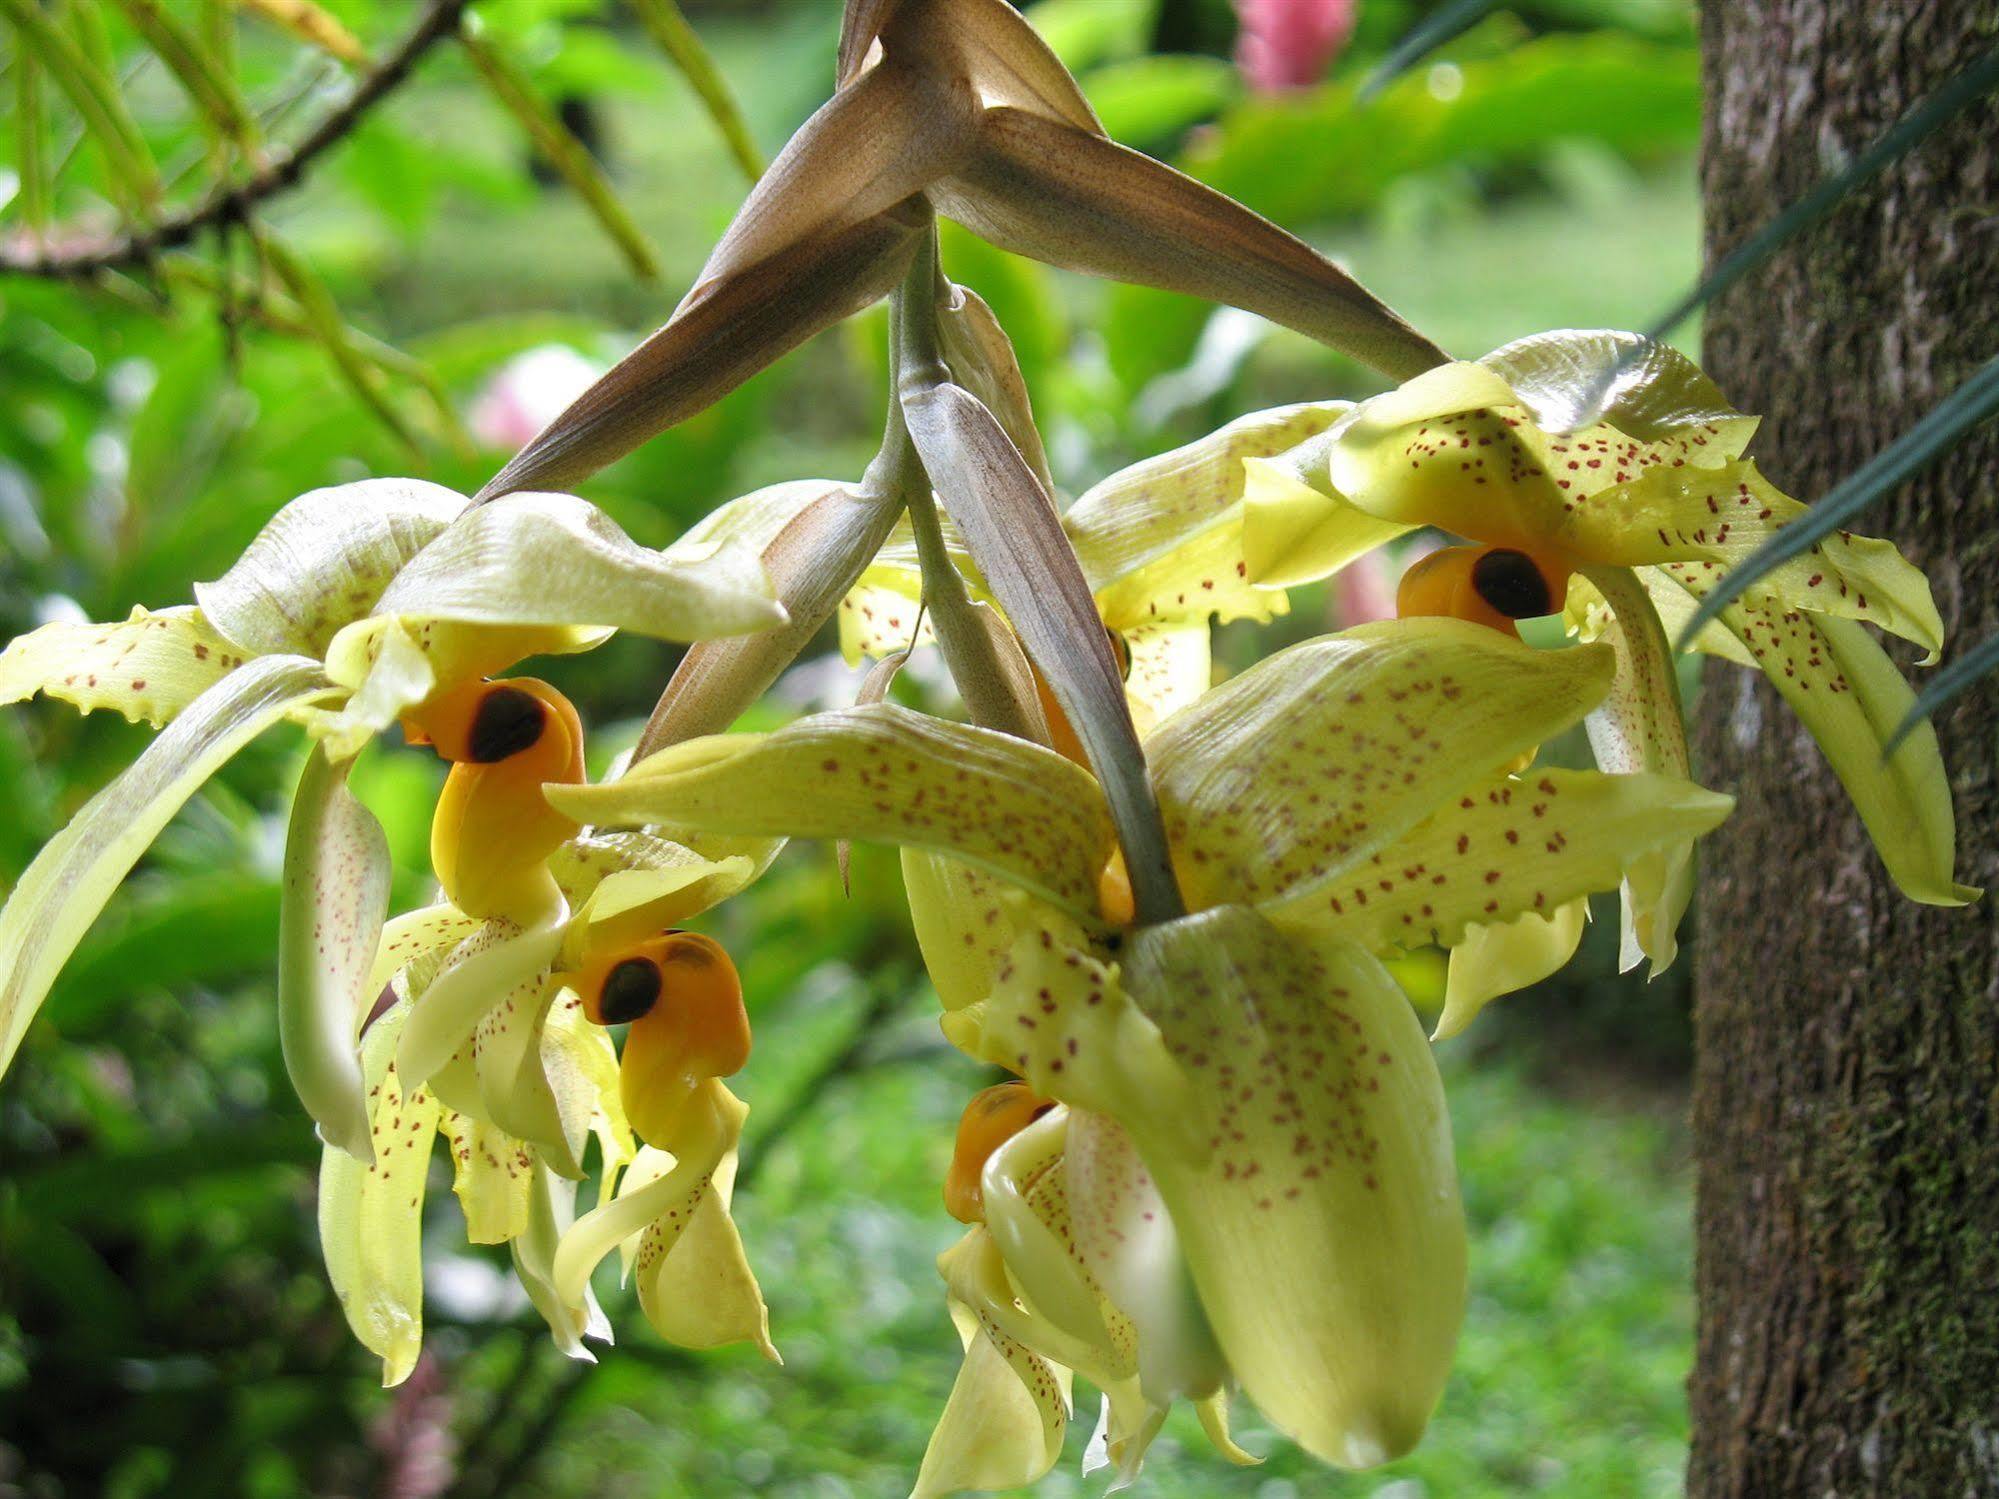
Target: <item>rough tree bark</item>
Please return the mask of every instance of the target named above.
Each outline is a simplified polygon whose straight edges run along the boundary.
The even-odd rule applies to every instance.
[[[1776,696],[1748,673],[1713,670],[1699,712],[1696,750],[1707,783],[1739,793],[1739,811],[1707,848],[1696,1006],[1699,1331],[1689,1489],[1695,1496],[1999,1495],[1999,899],[1954,912],[1915,907],[1893,892],[1830,772]],[[1706,337],[1707,366],[1742,408],[1768,413],[1756,450],[1777,483],[1808,499],[1871,456],[1999,348],[1999,112],[1989,97],[1712,310]],[[1999,39],[1999,0],[1715,0],[1702,8],[1708,115],[1703,167],[1710,257],[1721,254]],[[1999,425],[1989,423],[1862,527],[1897,539],[1929,573],[1956,648],[1999,630]],[[1989,682],[1939,723],[1958,803],[1961,880],[1999,888],[1999,686]]]

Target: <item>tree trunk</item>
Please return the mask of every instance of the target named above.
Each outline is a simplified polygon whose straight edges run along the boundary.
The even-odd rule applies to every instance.
[[[1956,911],[1916,907],[1893,891],[1833,776],[1773,691],[1746,672],[1710,671],[1695,736],[1704,781],[1739,794],[1738,811],[1706,848],[1696,1007],[1697,1284],[1700,1304],[1689,1491],[1696,1496],[1999,1496],[1999,900]],[[1999,348],[1999,118],[1988,97],[1714,307],[1706,332],[1707,367],[1741,408],[1768,414],[1754,451],[1780,486],[1810,500],[1883,447]],[[1703,166],[1710,258],[1718,257],[1999,39],[1999,0],[1717,0],[1702,7],[1708,110]],[[1989,423],[1860,526],[1895,539],[1930,576],[1955,650],[1999,630],[1999,424]],[[1959,879],[1999,887],[1999,683],[1987,682],[1938,723],[1960,819]]]

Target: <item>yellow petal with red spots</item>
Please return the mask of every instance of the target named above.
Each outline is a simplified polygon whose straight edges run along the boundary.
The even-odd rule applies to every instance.
[[[1097,883],[1112,844],[1110,817],[1100,791],[1088,772],[1046,749],[1008,736],[882,704],[815,715],[773,733],[711,736],[662,751],[633,766],[621,779],[600,785],[546,788],[551,803],[578,819],[611,826],[666,822],[701,832],[877,841],[942,851],[1008,879],[1090,920],[1097,915]]]
[[[135,607],[126,620],[110,623],[51,623],[15,638],[0,654],[0,705],[22,701],[38,693],[70,703],[84,712],[113,708],[130,721],[161,727],[245,658],[244,653],[215,630],[195,608],[184,606],[154,612]]]
[[[1751,462],[1733,462],[1718,468],[1665,468],[1578,502],[1563,521],[1558,544],[1597,563],[1636,567],[1674,562],[1704,562],[1731,568],[1810,510],[1771,485]],[[1942,648],[1943,630],[1928,581],[1890,542],[1841,531],[1830,535],[1758,579],[1749,592],[1750,601],[1863,621],[1922,646],[1933,663]]]
[[[1818,742],[1854,804],[1891,878],[1908,897],[1926,904],[1962,905],[1980,893],[1955,881],[1955,828],[1949,783],[1932,725],[1922,722],[1905,737],[1892,755],[1884,755],[1885,744],[1914,703],[1914,694],[1876,640],[1860,625],[1844,619],[1736,600],[1723,610],[1720,621],[1741,643]],[[1657,570],[1697,598],[1706,593],[1720,573],[1713,563],[1668,564]],[[1755,735],[1762,725],[1751,718],[1737,731]]]
[[[1607,647],[1540,652],[1493,631],[1453,619],[1409,619],[1369,624],[1280,651],[1211,692],[1163,726],[1147,745],[1154,779],[1186,897],[1195,905],[1312,899],[1462,789],[1577,721],[1604,696],[1613,664]]]
[[[1317,1457],[1345,1467],[1372,1467],[1410,1450],[1423,1430],[1448,1375],[1465,1300],[1465,1240],[1443,1093],[1426,1041],[1403,995],[1376,961],[1354,944],[1288,935],[1245,907],[1222,907],[1136,931],[1125,945],[1125,982],[1193,1083],[1181,1103],[1204,1148],[1189,1152],[1153,1110],[1127,1111],[1121,1118],[1169,1210],[1209,1324],[1243,1391],[1273,1424]]]
[[[1675,777],[1550,769],[1494,778],[1474,785],[1427,820],[1344,872],[1340,879],[1266,907],[1276,921],[1334,932],[1375,952],[1456,943],[1470,924],[1504,922],[1526,913],[1549,915],[1581,895],[1618,888],[1632,863],[1655,849],[1678,844],[1718,826],[1734,800]]]
[[[1470,924],[1450,951],[1445,1003],[1432,1040],[1447,1039],[1461,1033],[1489,1002],[1547,978],[1567,964],[1578,947],[1588,918],[1586,898],[1564,904],[1548,915],[1530,912],[1506,922]]]
[[[1244,500],[1248,477],[1244,464],[1311,445],[1351,408],[1347,402],[1329,401],[1295,405],[1249,414],[1194,442],[1127,467],[1090,488],[1065,514],[1064,522],[1107,626],[1120,631],[1158,621],[1250,618],[1260,620],[1285,611],[1284,597],[1252,587],[1244,560]]]
[[[373,1140],[373,1163],[366,1164],[331,1144],[322,1149],[318,1199],[319,1235],[329,1277],[352,1331],[361,1343],[382,1358],[384,1386],[400,1384],[413,1369],[422,1343],[422,1206],[439,1115],[438,1103],[421,1087],[404,1088],[393,1058],[409,1006],[400,1004],[377,1019],[361,1040],[361,1062]]]

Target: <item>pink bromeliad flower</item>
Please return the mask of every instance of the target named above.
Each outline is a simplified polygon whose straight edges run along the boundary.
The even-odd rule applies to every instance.
[[[1264,93],[1309,86],[1319,80],[1352,35],[1357,0],[1234,0],[1240,23],[1237,63],[1251,87]]]

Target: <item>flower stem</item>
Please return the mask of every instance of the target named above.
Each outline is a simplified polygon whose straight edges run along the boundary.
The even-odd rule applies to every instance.
[[[923,235],[895,299],[892,344],[896,391],[910,441],[927,474],[924,495],[934,486],[959,528],[1025,650],[1074,727],[1106,798],[1125,856],[1139,922],[1166,922],[1185,914],[1161,818],[1110,644],[1082,568],[1049,495],[989,409],[954,379],[942,355],[937,313],[951,291],[939,270],[934,227]],[[925,564],[927,594],[933,568]]]

